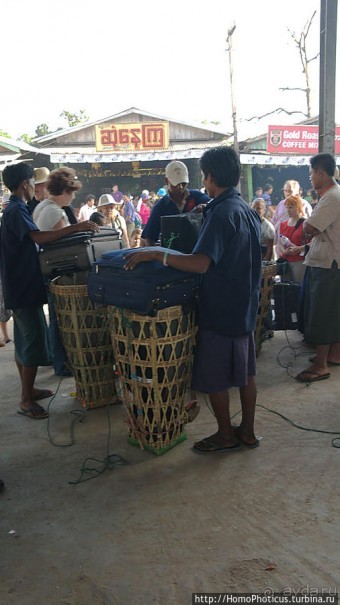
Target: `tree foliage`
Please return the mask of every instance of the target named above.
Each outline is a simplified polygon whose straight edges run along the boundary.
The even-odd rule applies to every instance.
[[[49,127],[46,123],[42,123],[38,125],[35,130],[35,135],[38,137],[44,136],[49,134],[52,132],[49,128]]]
[[[32,136],[27,134],[28,133],[23,133],[19,138],[18,140],[24,141],[25,143],[30,144],[33,137]]]
[[[64,110],[63,111],[60,115],[60,117],[64,118],[67,122],[69,127],[72,127],[86,122],[90,119],[89,118],[86,114],[84,109],[80,109],[78,113],[72,113],[68,111]]]
[[[11,138],[10,134],[4,131],[0,130],[0,136],[7,138]]]

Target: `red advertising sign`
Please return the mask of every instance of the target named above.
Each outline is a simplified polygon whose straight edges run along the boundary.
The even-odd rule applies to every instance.
[[[298,154],[305,155],[314,155],[318,153],[318,126],[309,126],[300,125],[296,126],[268,126],[267,151],[274,154],[283,153],[287,155],[291,154],[294,155]],[[335,155],[340,155],[340,127],[336,127],[335,134]]]

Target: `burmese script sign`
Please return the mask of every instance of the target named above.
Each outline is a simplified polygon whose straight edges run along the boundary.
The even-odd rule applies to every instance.
[[[271,153],[299,154],[306,155],[313,155],[318,153],[318,126],[309,126],[300,125],[296,126],[268,126],[267,151]],[[340,155],[340,127],[336,127],[335,132],[335,155]]]
[[[168,149],[169,145],[169,127],[168,122],[142,122],[140,123],[128,123],[102,124],[96,127],[96,150],[101,152],[104,151],[112,152],[113,150],[122,151],[147,151]]]

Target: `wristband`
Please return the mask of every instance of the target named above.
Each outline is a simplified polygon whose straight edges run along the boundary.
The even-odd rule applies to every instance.
[[[163,260],[162,261],[164,266],[168,266],[167,262],[167,258],[169,253],[170,252],[166,251],[163,256]]]

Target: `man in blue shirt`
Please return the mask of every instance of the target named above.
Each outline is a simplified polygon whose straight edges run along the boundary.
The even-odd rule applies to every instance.
[[[130,196],[125,194],[124,199],[124,218],[126,223],[128,238],[130,239],[132,233],[135,228],[135,224],[136,212],[132,201]]]
[[[6,166],[3,172],[3,181],[12,193],[9,204],[3,214],[0,233],[0,260],[4,299],[6,308],[13,310],[14,328],[15,358],[20,377],[22,390],[19,413],[35,419],[42,419],[48,416],[46,410],[36,402],[53,394],[51,391],[34,388],[38,365],[50,365],[47,329],[43,306],[47,302],[46,291],[38,260],[38,246],[54,241],[76,232],[85,230],[98,231],[99,227],[90,221],[51,231],[40,231],[33,221],[26,204],[33,199],[35,185],[33,169],[29,164],[23,163]]]
[[[187,167],[183,162],[177,161],[172,161],[166,167],[165,173],[168,190],[168,194],[164,195],[155,205],[152,210],[149,220],[143,231],[142,236],[146,246],[153,246],[159,240],[161,229],[161,217],[190,212],[202,204],[206,204],[210,198],[205,194],[197,190],[188,189],[189,177]]]
[[[218,427],[216,433],[194,444],[195,449],[203,452],[232,451],[245,447],[254,448],[260,445],[254,434],[254,422],[256,399],[255,375],[256,371],[255,350],[253,332],[256,322],[261,275],[260,218],[246,203],[235,188],[240,177],[240,162],[232,147],[219,147],[206,151],[200,160],[203,177],[203,185],[212,199],[205,209],[205,220],[197,243],[192,254],[182,255],[161,251],[141,251],[127,255],[125,269],[130,270],[143,261],[158,260],[169,266],[185,271],[203,274],[199,297],[199,325],[192,380],[192,389],[208,393]],[[239,387],[242,410],[242,420],[239,427],[233,427],[230,422],[228,389],[234,386]]]

